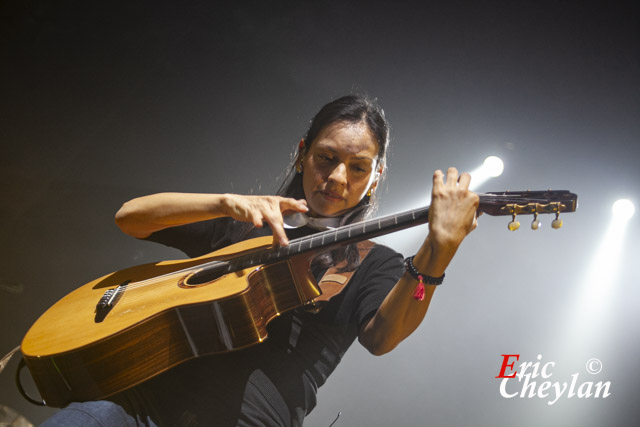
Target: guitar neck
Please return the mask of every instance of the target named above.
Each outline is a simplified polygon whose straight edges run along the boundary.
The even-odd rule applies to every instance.
[[[289,246],[297,253],[304,253],[312,250],[327,249],[369,239],[404,229],[427,223],[428,217],[429,207],[423,207],[405,212],[394,214],[379,218],[364,221],[321,232],[308,236],[293,240]]]
[[[328,250],[337,247],[376,237],[429,222],[428,221],[429,206],[401,213],[351,224],[320,232],[307,236],[291,240],[288,246],[272,248],[238,257],[231,261],[229,271],[235,271],[254,266],[282,261],[299,254],[314,251]]]
[[[312,251],[317,252],[368,239],[423,224],[428,222],[429,206],[347,225],[291,240],[289,246],[269,248],[245,254],[227,261],[217,261],[210,265],[205,266],[195,275],[202,280],[211,278],[218,274],[233,272],[260,265],[283,261],[297,255]],[[521,214],[558,214],[562,212],[574,212],[577,206],[577,196],[565,190],[495,192],[481,194],[479,210],[490,215],[508,215],[514,217]]]

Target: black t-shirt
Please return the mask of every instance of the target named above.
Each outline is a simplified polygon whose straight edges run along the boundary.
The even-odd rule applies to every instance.
[[[186,413],[204,424],[215,421],[217,425],[236,425],[241,414],[256,423],[266,424],[265,417],[273,420],[272,425],[299,425],[315,405],[317,388],[324,384],[356,337],[361,326],[371,318],[404,271],[402,256],[388,247],[376,245],[362,262],[343,291],[334,297],[316,314],[300,308],[285,313],[268,323],[268,339],[264,342],[247,349],[196,359],[181,365],[153,379],[144,387],[146,395],[151,393],[156,412],[171,425],[186,415],[173,412],[162,404],[177,393],[181,396],[179,401],[171,400],[177,405],[188,405]],[[239,224],[228,217],[160,230],[146,239],[180,249],[191,257],[199,256],[229,245],[237,240]],[[314,231],[304,227],[286,231],[290,239],[309,234]],[[249,230],[248,238],[271,234],[270,229],[266,228]],[[324,271],[313,271],[318,280]]]

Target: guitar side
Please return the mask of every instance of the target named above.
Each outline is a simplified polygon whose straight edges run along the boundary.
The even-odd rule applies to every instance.
[[[199,258],[139,266],[107,275],[76,289],[47,310],[30,329],[23,340],[21,348],[26,363],[42,397],[48,406],[61,407],[71,402],[100,399],[131,387],[192,358],[239,349],[261,342],[267,337],[266,324],[281,312],[297,307],[318,296],[320,292],[308,270],[309,254],[302,254],[285,261],[228,274],[196,287],[180,287],[186,273],[173,273],[212,260],[223,259],[269,246],[273,237],[263,237],[238,243]],[[96,304],[106,291],[127,281],[134,283],[102,318],[96,317]],[[136,286],[155,276],[162,276],[162,280]]]

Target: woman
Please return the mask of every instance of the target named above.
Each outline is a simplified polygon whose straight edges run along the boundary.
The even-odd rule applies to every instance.
[[[106,401],[72,404],[48,421],[53,425],[88,416],[77,424],[97,419],[104,425],[140,424],[157,425],[301,425],[304,417],[315,405],[316,391],[325,381],[355,338],[374,355],[390,352],[420,324],[428,307],[436,283],[441,282],[446,268],[465,236],[476,227],[477,196],[468,190],[470,176],[449,168],[446,179],[441,171],[434,172],[428,235],[415,256],[405,262],[400,254],[383,246],[367,247],[352,245],[318,257],[312,265],[312,271],[319,280],[330,266],[341,266],[340,271],[355,271],[350,281],[317,312],[299,308],[286,313],[269,323],[269,338],[263,343],[244,350],[192,360]],[[388,126],[381,109],[362,96],[346,96],[324,106],[312,121],[278,196],[259,196],[165,193],[138,198],[125,203],[116,215],[116,223],[126,234],[179,248],[191,256],[201,255],[243,239],[273,233],[275,245],[287,246],[289,239],[315,232],[311,226],[285,231],[283,214],[305,213],[316,226],[345,224],[361,220],[375,209],[375,190],[385,170],[385,159],[388,143]]]

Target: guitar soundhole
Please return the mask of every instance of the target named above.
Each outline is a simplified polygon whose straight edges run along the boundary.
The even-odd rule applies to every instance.
[[[206,285],[228,273],[228,270],[226,265],[214,268],[203,269],[196,272],[187,276],[181,280],[178,284],[179,287],[186,288],[191,288],[198,287]]]

